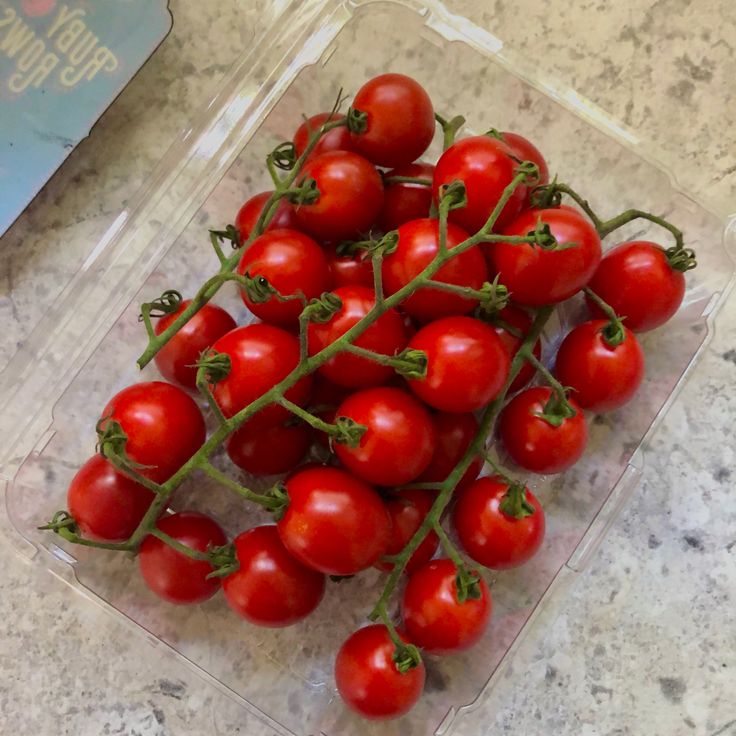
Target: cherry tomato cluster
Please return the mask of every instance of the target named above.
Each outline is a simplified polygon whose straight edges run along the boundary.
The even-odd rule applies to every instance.
[[[418,160],[432,143],[438,119],[426,90],[401,74],[383,74],[360,88],[347,115],[320,113],[307,119],[280,150],[281,167],[294,172],[289,186],[251,196],[225,233],[239,250],[232,278],[257,322],[239,326],[223,308],[168,292],[143,308],[162,381],[135,384],[118,393],[100,413],[100,451],[79,470],[68,490],[68,508],[50,526],[71,541],[91,540],[113,549],[138,549],[141,574],[149,589],[171,603],[192,604],[207,600],[221,588],[231,610],[253,624],[280,628],[304,619],[320,604],[329,576],[352,576],[372,567],[406,579],[397,631],[381,598],[373,613],[381,622],[358,630],[340,647],[335,664],[336,688],[348,706],[367,718],[390,718],[406,713],[422,694],[425,672],[420,653],[445,657],[474,645],[486,631],[492,612],[491,593],[475,565],[500,571],[526,563],[541,547],[545,532],[545,514],[534,493],[504,470],[479,478],[496,414],[499,445],[517,468],[540,474],[561,473],[582,457],[587,439],[585,412],[613,411],[632,399],[644,376],[644,355],[635,333],[659,327],[676,312],[684,296],[684,271],[693,266],[693,252],[640,241],[620,244],[602,257],[601,240],[619,221],[599,221],[576,196],[579,209],[559,203],[562,186],[549,182],[548,166],[536,146],[519,134],[496,131],[449,141],[435,165]],[[245,529],[230,542],[214,518],[190,511],[166,513],[167,491],[195,467],[276,513],[276,524]],[[592,316],[563,339],[552,373],[542,361],[540,314],[585,290]],[[286,476],[267,494],[255,494],[238,483],[238,469],[254,476]],[[226,429],[207,438],[198,389]],[[209,452],[221,441],[235,472],[227,475],[209,463]],[[471,563],[465,563],[442,525],[441,514],[454,490],[455,502],[448,524]]]

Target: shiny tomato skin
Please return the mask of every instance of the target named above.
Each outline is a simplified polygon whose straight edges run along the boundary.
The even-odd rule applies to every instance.
[[[396,167],[413,162],[423,154],[432,142],[435,129],[434,109],[428,94],[418,82],[402,74],[389,73],[380,75],[366,82],[355,95],[352,108],[367,114],[367,127],[365,132],[352,134],[353,148],[377,166]]]
[[[508,288],[517,304],[535,307],[557,303],[572,296],[588,284],[601,260],[601,246],[600,239],[593,225],[578,211],[566,206],[555,208],[526,210],[502,231],[505,236],[525,236],[534,231],[539,220],[548,224],[559,245],[576,245],[560,250],[545,250],[536,245],[499,242],[486,246],[491,272],[498,272],[500,282]]]
[[[159,350],[153,360],[162,376],[167,380],[189,390],[196,390],[197,361],[201,353],[211,346],[219,338],[236,327],[236,323],[229,313],[217,305],[207,303]],[[177,311],[159,319],[154,326],[155,335],[160,335],[181,313],[190,304],[191,300],[184,300]]]
[[[525,311],[513,305],[509,304],[498,313],[498,322],[493,323],[493,327],[506,348],[512,361],[524,339],[516,336],[506,328],[506,324],[526,336],[532,324],[532,319]],[[509,388],[509,393],[514,393],[529,384],[536,372],[534,367],[526,360]],[[537,359],[541,359],[541,338],[535,342],[532,350]]]
[[[280,474],[293,470],[305,456],[312,444],[312,432],[310,427],[302,423],[283,423],[263,425],[257,421],[254,423],[246,422],[229,437],[226,443],[226,451],[233,463],[243,470],[253,475],[271,475]]]
[[[139,551],[139,566],[146,585],[158,596],[169,602],[183,605],[203,602],[213,596],[220,589],[220,579],[207,577],[214,569],[209,562],[191,559],[150,534],[144,539]],[[209,547],[223,546],[227,541],[225,534],[216,522],[203,514],[185,511],[161,518],[157,524],[158,529],[182,544],[202,553],[207,552]]]
[[[437,220],[427,218],[406,223],[398,228],[398,245],[394,252],[384,257],[382,266],[383,284],[387,295],[394,294],[415,278],[433,259],[439,251],[439,224]],[[477,305],[477,300],[427,287],[415,291],[400,304],[405,312],[421,321],[427,321],[453,315],[470,313]],[[440,268],[433,277],[434,281],[479,289],[488,278],[487,266],[479,246],[473,246],[453,258]],[[468,234],[460,228],[449,222],[447,233],[447,245],[450,250],[467,240]]]
[[[251,623],[261,626],[276,628],[288,626],[304,619],[316,609],[323,597],[326,583],[324,575],[307,567],[293,557],[285,548],[274,525],[266,525],[253,528],[238,535],[234,542],[239,569],[225,577],[222,582],[223,592],[228,605],[240,616]]]
[[[335,151],[349,151],[353,149],[350,133],[345,124],[330,130],[320,138],[310,153],[308,160],[324,153]],[[301,124],[295,133],[293,140],[296,156],[299,157],[304,153],[309,141],[310,134],[318,130],[326,121],[342,120],[346,117],[342,114],[325,112],[313,115]]]
[[[277,525],[280,537],[288,551],[305,565],[322,573],[333,575],[351,575],[373,565],[385,552],[391,533],[389,514],[381,498],[371,487],[344,471],[326,466],[317,466],[297,471],[284,481],[290,503]]]
[[[108,403],[101,415],[101,427],[106,425],[105,419],[117,420],[127,436],[126,453],[131,460],[142,465],[137,471],[155,482],[162,483],[172,476],[189,458],[196,453],[205,441],[206,431],[204,419],[195,401],[180,388],[160,381],[137,383],[120,391]]]
[[[356,476],[369,483],[384,486],[396,486],[412,482],[424,471],[431,461],[436,448],[436,431],[430,415],[421,403],[408,392],[393,387],[378,387],[357,392],[348,397],[337,409],[336,416],[349,418],[368,428],[361,438],[359,446],[354,448],[345,444],[333,443],[333,449],[339,460]]]
[[[86,461],[73,478],[67,492],[67,507],[83,535],[87,538],[101,541],[118,542],[127,540],[137,527],[154,499],[154,495],[150,490],[119,472],[107,459],[98,454]]]
[[[506,406],[499,418],[499,436],[513,461],[522,468],[540,474],[553,474],[562,472],[578,461],[584,452],[587,441],[587,427],[582,409],[571,396],[568,401],[577,414],[573,417],[566,418],[559,427],[555,427],[538,415],[542,413],[552,393],[552,389],[545,387],[532,387],[521,392]]]
[[[549,183],[549,168],[543,155],[530,140],[519,134],[511,132],[503,132],[502,135],[503,140],[509,147],[514,155],[521,161],[530,161],[538,166],[540,175],[538,182],[532,186],[541,186]]]
[[[426,185],[406,182],[386,183],[387,179],[398,176],[428,179],[431,183],[434,173],[434,165],[422,162],[417,162],[398,167],[386,172],[384,182],[384,204],[377,225],[385,232],[389,232],[410,221],[429,217],[432,200],[432,187]]]
[[[474,645],[483,635],[490,620],[492,609],[491,593],[482,577],[479,582],[481,597],[477,599],[468,598],[464,603],[458,603],[456,578],[458,569],[450,559],[434,559],[417,570],[409,579],[402,600],[402,617],[408,638],[428,654],[446,655],[462,651]]]
[[[313,179],[320,194],[314,202],[295,206],[295,213],[300,228],[318,240],[338,241],[353,238],[362,233],[367,233],[376,220],[383,205],[383,185],[380,175],[369,161],[355,153],[342,151],[333,151],[316,157],[307,162],[299,178],[300,183],[307,179]]]
[[[456,142],[442,154],[436,165],[433,181],[433,194],[435,201],[439,201],[441,187],[458,180],[465,183],[467,203],[464,207],[451,210],[448,218],[472,235],[476,233],[483,227],[505,189],[513,180],[518,165],[512,157],[512,150],[503,142],[485,135],[480,135],[462,139]],[[518,215],[527,196],[528,188],[522,184],[514,192],[493,227],[493,232],[500,232]]]
[[[392,525],[391,538],[384,554],[391,555],[400,553],[419,528],[429,512],[436,497],[433,492],[417,489],[401,489],[392,494],[385,503],[391,517]],[[439,539],[434,531],[429,531],[407,563],[404,572],[410,574],[430,560],[434,556],[439,544]],[[393,563],[379,561],[375,566],[379,569],[388,572],[394,568]]]
[[[375,624],[360,629],[352,634],[341,646],[335,662],[335,676],[338,692],[347,706],[362,717],[373,720],[396,718],[408,712],[418,700],[423,690],[426,676],[425,667],[422,663],[404,673],[399,672],[393,659],[395,646],[385,625]],[[406,641],[406,637],[400,633],[401,638]]]
[[[236,215],[235,226],[239,231],[241,243],[245,243],[254,229],[266,203],[274,191],[265,191],[255,195],[245,202]],[[293,229],[297,227],[297,223],[293,206],[283,197],[279,203],[275,213],[271,220],[264,230],[266,232],[270,230],[285,228]]]
[[[484,566],[496,570],[509,569],[525,563],[533,557],[543,542],[545,531],[545,516],[541,505],[532,492],[526,489],[526,500],[535,509],[532,514],[519,518],[506,514],[501,508],[502,501],[509,489],[509,484],[497,476],[480,478],[468,487],[459,495],[453,511],[453,524],[462,547],[471,559]]]
[[[374,283],[373,270],[371,259],[364,252],[360,252],[353,256],[341,256],[337,254],[337,244],[327,244],[324,248],[334,287],[351,286],[363,286],[371,289]]]
[[[255,239],[243,254],[237,269],[241,275],[260,276],[265,277],[273,288],[283,296],[293,296],[301,292],[307,300],[317,297],[330,289],[332,282],[329,266],[324,251],[312,238],[295,230],[278,229],[267,232]],[[298,319],[304,305],[300,298],[284,301],[275,296],[264,302],[255,302],[250,299],[245,289],[241,289],[241,296],[245,304],[254,315],[264,322],[282,327],[293,328],[298,325]]]
[[[624,326],[625,339],[619,345],[611,346],[605,339],[605,330],[609,323],[607,320],[591,320],[576,327],[567,335],[560,346],[557,356],[555,372],[560,381],[574,390],[573,394],[577,403],[585,409],[595,412],[604,412],[618,409],[630,401],[643,381],[645,371],[643,351],[634,333]]]
[[[683,273],[671,267],[664,249],[656,243],[645,241],[632,241],[619,244],[605,254],[589,285],[591,290],[611,306],[619,316],[625,317],[625,326],[636,333],[652,330],[668,321],[678,310],[683,300],[685,291],[685,277]],[[604,317],[603,312],[588,298],[588,305],[597,317]]]
[[[472,413],[455,413],[439,412],[432,417],[437,433],[437,448],[430,464],[418,479],[418,482],[440,482],[444,481],[462,458],[475,437],[479,427],[478,422]],[[483,459],[479,454],[473,460],[470,466],[455,487],[458,491],[475,480],[478,476],[483,466]]]
[[[311,322],[308,327],[308,347],[310,355],[315,355],[333,343],[368,314],[375,305],[375,296],[372,289],[359,286],[349,286],[336,289],[332,292],[342,300],[342,308],[326,323]],[[394,375],[393,367],[381,365],[366,358],[342,352],[324,363],[319,370],[320,374],[335,384],[351,388],[360,388],[379,385],[388,382]],[[353,344],[380,354],[392,356],[401,352],[407,346],[408,336],[401,315],[393,308],[383,314],[355,340]]]
[[[427,376],[422,379],[408,379],[408,384],[412,391],[426,403],[436,409],[453,413],[465,413],[475,411],[485,406],[499,394],[508,376],[510,361],[506,351],[492,327],[474,318],[460,316],[444,318],[428,324],[417,332],[410,340],[408,348],[422,350],[428,355]]]
[[[231,367],[228,376],[214,385],[212,389],[216,402],[226,417],[231,417],[261,396],[282,380],[297,367],[299,360],[299,343],[296,337],[280,328],[263,324],[251,324],[236,329],[226,334],[211,347],[213,351],[230,355]],[[286,398],[303,406],[310,397],[312,378],[307,375],[286,392]],[[288,419],[292,415],[281,406],[269,405],[256,414],[255,420],[272,424]]]

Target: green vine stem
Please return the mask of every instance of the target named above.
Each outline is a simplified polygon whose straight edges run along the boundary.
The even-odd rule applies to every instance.
[[[604,313],[609,321],[603,332],[605,341],[612,347],[619,345],[624,342],[626,336],[623,324],[624,316],[619,316],[614,309],[589,287],[585,287],[584,292]]]
[[[459,130],[465,123],[465,118],[460,115],[454,117],[448,120],[435,112],[435,120],[440,125],[443,132],[443,150],[446,150],[454,143],[456,135]]]
[[[421,664],[422,660],[419,650],[415,645],[404,642],[401,638],[393,623],[385,605],[382,605],[378,613],[378,616],[386,628],[393,643],[395,648],[393,659],[397,669],[402,674]]]

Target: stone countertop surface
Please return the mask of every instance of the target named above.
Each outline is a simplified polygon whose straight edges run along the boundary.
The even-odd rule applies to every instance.
[[[736,736],[736,520],[734,418],[736,414],[736,300],[730,299],[719,316],[714,340],[654,439],[641,484],[609,532],[596,557],[563,604],[557,620],[509,680],[463,722],[463,735],[485,734],[579,736]],[[672,171],[688,172],[688,185],[724,215],[736,209],[736,6],[727,0],[571,0],[563,5],[530,0],[446,0],[451,10],[465,15],[637,131],[657,148],[660,160]],[[176,134],[212,94],[231,63],[263,30],[285,3],[266,0],[170,0],[175,22],[171,35],[0,242],[0,368],[4,365],[121,209],[141,185]],[[131,631],[36,565],[25,564],[5,546],[0,575],[0,733],[161,736],[186,733],[271,734],[256,718],[170,658],[161,657]]]

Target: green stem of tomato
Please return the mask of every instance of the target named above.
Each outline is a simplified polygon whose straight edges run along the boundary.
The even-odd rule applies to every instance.
[[[384,177],[383,181],[386,186],[394,184],[402,184],[400,183],[419,185],[417,186],[432,187],[432,180],[427,178],[396,175],[395,175]]]
[[[533,352],[530,351],[525,354],[526,360],[539,372],[554,391],[560,401],[566,401],[566,393],[565,388],[536,356]]]
[[[459,130],[465,122],[465,118],[462,116],[456,116],[449,120],[436,113],[435,114],[435,120],[441,126],[443,133],[443,150],[446,150],[454,143],[456,135]]]

